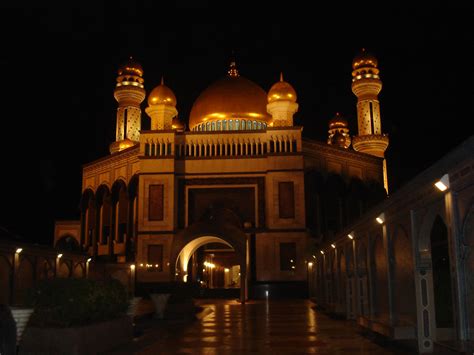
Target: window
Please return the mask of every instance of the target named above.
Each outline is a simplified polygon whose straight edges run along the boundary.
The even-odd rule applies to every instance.
[[[164,191],[163,187],[164,187],[161,183],[160,185],[149,185],[149,201],[148,220],[153,221],[161,221],[164,219],[163,206],[163,199]]]
[[[148,255],[147,264],[151,266],[147,269],[150,270],[159,271],[163,271],[163,245],[159,244],[160,245],[149,245],[148,248]]]
[[[294,183],[290,181],[291,182],[279,182],[278,190],[279,192],[279,218],[295,218],[294,195]]]
[[[296,269],[296,243],[294,242],[289,242],[285,243],[280,243],[280,270],[283,271],[295,271]]]

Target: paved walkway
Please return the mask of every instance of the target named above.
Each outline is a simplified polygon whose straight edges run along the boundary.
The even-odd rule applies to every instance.
[[[411,352],[383,347],[359,334],[353,322],[332,319],[314,310],[312,302],[305,300],[271,301],[252,301],[244,305],[235,301],[223,300],[198,301],[201,306],[213,310],[204,317],[189,324],[168,324],[165,329],[160,327],[147,331],[144,336],[129,347],[123,347],[116,354],[214,354],[320,354],[343,355],[356,354],[362,355],[371,354],[412,354]]]

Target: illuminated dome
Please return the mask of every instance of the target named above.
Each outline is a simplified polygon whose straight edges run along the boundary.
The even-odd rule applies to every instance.
[[[361,67],[368,67],[377,68],[378,62],[376,58],[371,54],[365,51],[364,47],[361,52],[353,59],[352,65],[354,70],[355,70]]]
[[[125,63],[120,66],[118,70],[118,75],[136,75],[142,77],[143,75],[143,70],[142,66],[131,57],[129,57],[129,60]]]
[[[172,128],[175,129],[179,131],[184,131],[185,127],[184,123],[177,117],[179,116],[175,116],[172,121]]]
[[[191,130],[217,130],[250,129],[264,129],[271,120],[266,110],[267,98],[266,92],[259,86],[253,82],[240,76],[235,67],[235,63],[232,63],[229,71],[229,75],[220,79],[212,84],[202,92],[193,104],[190,115],[189,124]]]
[[[150,93],[148,97],[148,102],[149,106],[157,105],[159,104],[163,104],[176,107],[177,102],[176,98],[172,90],[165,85],[162,77],[161,84],[155,87]]]
[[[274,84],[271,88],[268,94],[268,103],[276,101],[287,101],[296,102],[297,98],[296,92],[292,86],[288,83],[283,80],[283,75],[281,72],[280,77],[280,81]]]
[[[347,120],[342,117],[339,112],[337,112],[334,118],[332,118],[329,122],[329,128],[332,129],[344,128],[348,128],[348,124]]]

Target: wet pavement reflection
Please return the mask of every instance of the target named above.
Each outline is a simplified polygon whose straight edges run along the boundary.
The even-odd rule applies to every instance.
[[[204,318],[170,332],[164,337],[133,353],[138,354],[288,354],[407,354],[411,352],[390,348],[384,348],[359,334],[354,322],[332,319],[325,315],[318,312],[313,309],[314,304],[306,300],[264,301],[251,301],[245,304],[241,304],[236,301],[222,300],[207,300],[198,302],[202,307],[208,307],[213,311]]]

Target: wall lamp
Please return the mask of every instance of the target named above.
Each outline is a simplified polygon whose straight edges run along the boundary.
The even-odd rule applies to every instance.
[[[449,176],[448,174],[444,174],[441,178],[441,179],[437,181],[434,185],[442,192],[448,189],[449,187]]]
[[[320,250],[320,252],[323,256],[324,255],[324,251],[322,250]]]
[[[336,247],[336,245],[335,244],[331,244],[331,246],[334,250]]]
[[[354,239],[353,232],[352,232],[347,235],[349,239],[353,240]]]
[[[58,254],[57,257],[59,259],[64,255],[62,254]]]
[[[383,224],[385,222],[385,218],[384,213],[381,213],[377,218],[376,216],[376,220],[379,224]]]
[[[15,253],[18,254],[20,254],[21,253],[23,249],[21,248],[17,248]]]

